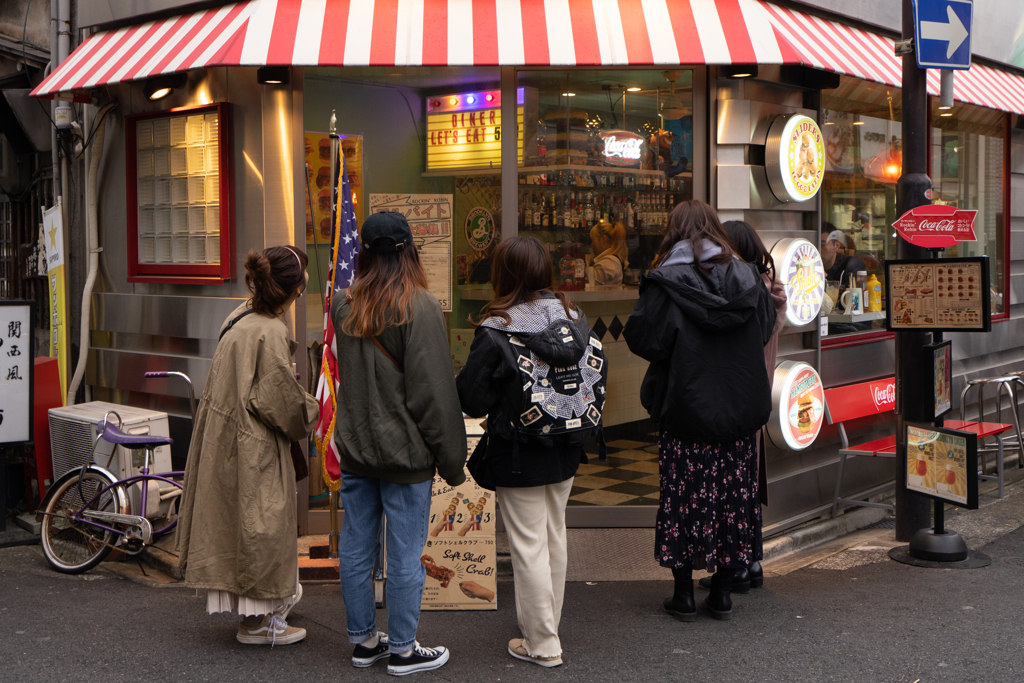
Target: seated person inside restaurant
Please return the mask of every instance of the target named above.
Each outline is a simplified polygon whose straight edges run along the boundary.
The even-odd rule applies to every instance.
[[[620,285],[623,280],[623,269],[628,263],[628,250],[626,244],[626,235],[624,226],[620,223],[612,224],[606,221],[601,221],[591,229],[592,251],[594,255],[592,263],[594,271],[594,285]]]
[[[867,267],[862,259],[852,254],[847,252],[847,236],[830,222],[824,222],[822,231],[821,254],[827,281],[838,281],[843,288],[849,286],[850,276],[856,276],[857,271],[866,271]]]

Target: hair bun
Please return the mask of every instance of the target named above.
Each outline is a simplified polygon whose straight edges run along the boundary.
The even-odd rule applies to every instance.
[[[263,254],[252,249],[248,254],[245,264],[245,269],[250,278],[254,281],[264,282],[271,277],[271,265],[269,259]]]

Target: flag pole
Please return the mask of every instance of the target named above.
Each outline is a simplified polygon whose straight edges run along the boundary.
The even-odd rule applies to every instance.
[[[337,237],[335,224],[336,220],[337,203],[333,195],[338,185],[337,171],[338,167],[337,162],[340,149],[339,139],[336,130],[336,112],[332,110],[329,126],[329,130],[331,149],[331,161],[330,165],[332,196],[331,237],[331,245],[333,254],[334,241]],[[329,509],[331,530],[329,536],[329,557],[336,560],[339,556],[339,545],[340,533],[338,523],[339,491],[331,491],[329,498]],[[333,287],[333,281],[324,285],[328,287]],[[316,231],[316,226],[314,226],[314,236]]]

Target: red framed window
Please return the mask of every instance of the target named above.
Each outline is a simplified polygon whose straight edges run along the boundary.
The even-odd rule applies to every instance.
[[[128,282],[190,284],[220,284],[234,277],[234,231],[231,141],[229,105],[223,103],[126,116],[126,142]]]

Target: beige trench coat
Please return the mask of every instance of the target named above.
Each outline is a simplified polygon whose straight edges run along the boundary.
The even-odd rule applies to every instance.
[[[290,362],[296,346],[282,320],[254,313],[239,320],[218,345],[197,412],[185,473],[176,545],[187,587],[223,590],[252,599],[281,599],[295,594],[297,566],[297,532],[295,470],[290,456],[290,441],[307,437],[318,419],[318,404],[297,382]],[[247,309],[245,303],[231,314],[225,324]]]

